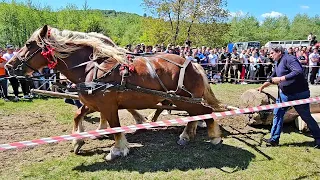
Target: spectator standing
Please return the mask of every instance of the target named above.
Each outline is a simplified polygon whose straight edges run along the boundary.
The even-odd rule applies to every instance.
[[[304,46],[304,49],[303,47],[299,53],[298,59],[303,68],[305,79],[308,79],[309,70],[308,63],[308,56],[306,52],[305,53],[306,49]]]
[[[316,83],[315,82],[316,76],[318,72],[319,68],[320,67],[316,67],[318,66],[319,58],[318,48],[314,46],[313,48],[312,46],[313,54],[312,52],[309,56],[309,67],[311,71],[310,72],[310,77],[309,82],[312,84]]]
[[[274,62],[271,56],[270,57],[270,53],[268,51],[265,62],[266,64],[264,65],[265,75],[268,79],[269,76],[271,76],[273,68]]]
[[[288,54],[291,55],[295,55],[292,47],[289,47],[288,50]]]
[[[222,73],[222,82],[228,82],[228,81],[230,66],[231,55],[224,47],[223,52],[223,58],[221,54],[221,57],[222,59],[221,60],[223,64],[223,70],[221,71]]]
[[[242,68],[242,65],[240,59],[240,57],[238,53],[236,48],[233,48],[231,56],[231,67],[230,71],[231,77],[231,83],[237,83],[239,82],[238,77],[239,79],[238,74],[239,70],[243,69]]]
[[[260,49],[259,52],[260,52],[259,54],[258,63],[263,63],[261,64],[259,65],[258,80],[266,80],[265,70],[265,66],[267,65],[263,64],[266,63],[266,56],[265,51],[264,49]]]
[[[13,101],[19,101],[19,97],[18,96],[19,92],[18,90],[19,86],[19,82],[17,78],[16,77],[12,77],[10,78],[9,79],[10,83],[12,87],[14,94],[15,97],[14,97]],[[15,50],[14,49],[13,45],[8,45],[6,46],[7,52],[8,53],[6,53],[1,57],[7,61],[8,61],[17,53],[13,51]]]
[[[226,58],[226,52],[224,48],[223,47],[220,51],[222,52],[219,53],[218,60],[218,64],[219,62],[218,67],[218,71],[221,72],[223,71],[225,65],[223,65],[227,62],[226,61],[227,56]]]
[[[217,67],[218,58],[216,50],[210,50],[209,52],[210,54],[208,56],[209,65],[210,77],[209,79],[212,79],[214,75],[214,74],[218,73],[218,65]]]
[[[7,61],[5,60],[7,59],[2,58],[3,53],[2,52],[1,50],[0,52],[0,98],[2,98],[6,101],[8,101],[8,82],[6,78],[5,79],[6,75],[6,72],[4,67]]]
[[[254,49],[256,50],[253,50],[252,55],[250,58],[250,62],[249,75],[249,79],[251,80],[255,80],[259,71],[259,64],[256,64],[260,61],[258,60],[259,58],[258,50]]]
[[[192,63],[197,63],[197,60],[193,57],[191,52],[189,52],[191,51],[187,52],[186,56],[186,60],[190,60]]]

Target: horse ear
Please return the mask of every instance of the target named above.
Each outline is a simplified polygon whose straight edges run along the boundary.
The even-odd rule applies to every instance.
[[[48,29],[48,25],[43,25],[45,26],[41,29],[40,36],[40,37],[44,38],[46,36]]]

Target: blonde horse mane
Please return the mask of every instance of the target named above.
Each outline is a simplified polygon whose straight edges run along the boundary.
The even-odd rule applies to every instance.
[[[67,58],[71,53],[84,47],[85,46],[93,47],[93,51],[90,57],[91,60],[96,60],[102,58],[111,57],[121,63],[127,63],[125,57],[126,50],[117,46],[110,38],[101,34],[93,32],[89,33],[79,32],[75,31],[63,30],[61,31],[56,28],[48,27],[50,30],[50,36],[46,35],[45,37],[41,37],[40,35],[42,28],[35,31],[29,40],[36,41],[39,46],[43,48],[43,43],[50,46],[52,48],[54,48],[54,52],[53,56],[54,60]]]

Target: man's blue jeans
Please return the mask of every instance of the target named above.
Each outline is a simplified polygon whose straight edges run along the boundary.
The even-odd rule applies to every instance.
[[[311,116],[310,109],[310,105],[308,104],[301,104],[303,105],[298,105],[294,106],[295,109],[301,117],[306,123],[316,141],[317,144],[320,143],[320,129],[317,123],[313,117]],[[274,114],[273,123],[271,131],[271,141],[278,142],[279,142],[281,132],[282,132],[283,123],[283,119],[284,115],[288,108],[289,107],[286,107],[282,108],[278,108],[274,109]],[[309,98],[310,96],[310,91],[305,91],[303,92],[290,95],[285,95],[280,89],[280,99],[278,96],[277,103],[284,102],[286,102],[296,100]]]

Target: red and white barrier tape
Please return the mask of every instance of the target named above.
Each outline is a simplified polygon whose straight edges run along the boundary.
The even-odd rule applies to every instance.
[[[97,130],[66,135],[38,139],[29,141],[25,141],[17,142],[6,144],[0,144],[0,151],[5,151],[11,149],[21,148],[30,146],[34,146],[38,145],[58,142],[91,137],[95,137],[103,135],[112,134],[123,132],[131,132],[135,130],[144,129],[155,127],[163,126],[167,126],[175,124],[184,124],[189,122],[194,121],[202,120],[212,118],[216,119],[219,118],[233,115],[237,115],[247,113],[255,112],[277,108],[292,106],[316,102],[320,102],[320,97],[314,97],[316,98],[311,98],[298,100],[275,104],[266,105],[236,110],[217,113],[208,114],[195,116],[180,118],[169,120],[133,125],[120,127]]]

